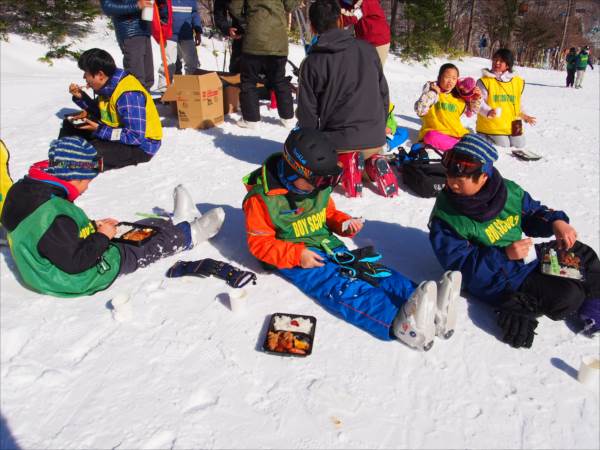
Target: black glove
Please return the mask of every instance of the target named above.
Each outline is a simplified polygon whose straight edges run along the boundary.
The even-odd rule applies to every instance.
[[[381,254],[377,253],[372,246],[368,246],[350,251],[346,251],[336,254],[334,259],[341,267],[341,272],[350,277],[360,279],[367,282],[376,287],[378,286],[381,279],[391,276],[391,272],[389,268],[377,262],[381,259]]]
[[[228,285],[235,288],[240,288],[251,282],[256,285],[256,276],[253,272],[241,270],[227,263],[208,258],[197,261],[179,261],[172,266],[168,271],[166,275],[171,278],[189,275],[191,276],[206,277],[213,275],[218,278],[225,280]]]
[[[538,306],[533,298],[522,293],[512,293],[507,300],[503,302],[500,308],[497,312],[497,322],[503,331],[501,340],[515,348],[526,347],[524,348],[531,348],[535,334],[535,330],[538,324],[536,317],[538,313]]]

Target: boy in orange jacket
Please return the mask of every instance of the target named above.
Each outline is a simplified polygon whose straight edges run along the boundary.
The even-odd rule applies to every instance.
[[[423,282],[417,287],[415,283],[399,273],[379,263],[381,257],[370,247],[350,251],[333,233],[351,238],[363,228],[362,221],[336,209],[331,193],[341,176],[335,146],[318,130],[294,129],[285,142],[283,152],[271,155],[260,168],[248,175],[244,181],[249,191],[242,205],[246,218],[247,239],[250,252],[266,265],[272,268],[334,314],[383,340],[398,339],[410,346],[422,350],[429,350],[433,344],[433,335],[449,337],[454,329],[456,299],[460,293],[461,276],[459,272],[447,272],[441,281],[439,290],[435,282]]]

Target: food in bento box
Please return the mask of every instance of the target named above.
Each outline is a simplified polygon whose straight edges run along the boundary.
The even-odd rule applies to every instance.
[[[293,333],[288,331],[283,331],[271,332],[268,332],[268,340],[267,345],[269,350],[276,352],[287,353],[292,353],[304,355],[311,344],[302,338],[295,337]]]
[[[147,238],[153,234],[154,230],[150,228],[142,228],[140,229],[134,229],[128,232],[121,236],[122,239],[138,242],[143,240]]]
[[[308,318],[287,316],[285,315],[277,315],[274,319],[274,327],[275,331],[290,331],[301,332],[306,334],[310,334],[313,325]]]

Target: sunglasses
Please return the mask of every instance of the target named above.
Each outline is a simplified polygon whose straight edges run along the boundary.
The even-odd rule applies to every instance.
[[[447,170],[449,176],[466,176],[481,173],[483,166],[482,162],[466,159],[461,155],[457,155],[454,151],[449,151],[444,154],[442,158],[442,164]]]

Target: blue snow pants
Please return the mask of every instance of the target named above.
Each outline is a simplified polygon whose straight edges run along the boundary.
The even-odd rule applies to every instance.
[[[340,272],[340,266],[329,259],[325,253],[318,249],[310,248],[325,258],[325,265],[321,267],[306,269],[299,267],[288,269],[279,269],[279,274],[292,283],[331,313],[383,340],[390,340],[395,338],[392,332],[392,323],[400,308],[408,299],[415,289],[416,284],[401,274],[393,270],[390,277],[382,278],[377,288],[363,280],[350,278]],[[333,251],[345,250],[343,248],[337,248]]]

